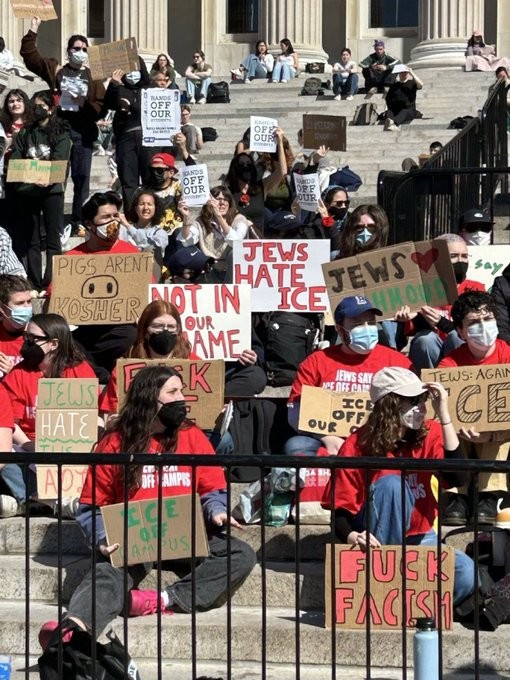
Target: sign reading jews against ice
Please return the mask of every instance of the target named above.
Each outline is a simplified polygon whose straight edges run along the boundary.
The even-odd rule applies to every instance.
[[[249,284],[252,289],[252,311],[262,311],[325,312],[328,308],[328,300],[321,267],[322,263],[329,261],[330,249],[330,240],[263,240],[233,241],[234,284]]]
[[[180,131],[181,125],[180,90],[157,88],[141,89],[142,99],[142,124],[143,146],[149,147],[154,146],[170,145],[172,135]]]
[[[319,178],[317,173],[302,175],[298,173],[293,173],[296,190],[296,197],[300,207],[303,210],[316,212],[321,194],[320,187]]]
[[[265,153],[272,153],[276,151],[276,138],[275,133],[278,123],[276,119],[258,116],[250,116],[250,150]]]
[[[156,300],[164,300],[171,303],[178,309],[181,319],[183,333],[191,344],[193,352],[203,359],[214,359],[237,360],[243,351],[251,347],[251,288],[247,285],[214,284],[196,285],[192,284],[178,285],[165,285],[155,284],[149,286],[149,302]]]
[[[180,176],[182,188],[182,197],[190,207],[199,207],[204,205],[207,201],[210,195],[207,165],[203,164],[182,167],[180,171]]]

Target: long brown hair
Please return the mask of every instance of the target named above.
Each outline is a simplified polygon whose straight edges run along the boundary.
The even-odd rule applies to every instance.
[[[224,218],[227,223],[231,225],[237,213],[237,211],[232,194],[226,186],[215,186],[210,191],[211,195],[216,199],[221,193],[228,202],[229,206],[228,210]],[[213,230],[212,222],[216,219],[214,213],[211,207],[207,204],[205,204],[202,209],[200,215],[200,219],[207,233],[211,233]]]
[[[150,350],[147,339],[148,328],[156,318],[166,314],[170,315],[176,320],[178,327],[178,335],[176,344],[171,354],[171,358],[186,359],[189,357],[191,350],[191,344],[182,334],[182,324],[180,315],[176,307],[171,303],[164,300],[154,300],[146,306],[142,313],[138,322],[135,342],[126,355],[131,358],[141,358],[146,359],[150,358]]]
[[[340,253],[337,259],[353,256],[361,252],[375,250],[386,246],[388,238],[389,224],[387,216],[385,212],[380,206],[373,204],[365,204],[357,207],[347,218],[337,240],[333,245],[332,249],[338,249]],[[364,245],[359,245],[356,241],[356,230],[360,217],[364,215],[369,215],[373,220],[376,226],[375,233],[368,243]]]

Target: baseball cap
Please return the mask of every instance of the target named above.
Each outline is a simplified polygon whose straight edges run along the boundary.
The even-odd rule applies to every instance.
[[[407,73],[410,71],[408,66],[404,64],[398,64],[393,67],[392,72],[394,74],[403,73]]]
[[[383,40],[375,40],[374,43],[374,48],[377,47],[385,47],[385,44]]]
[[[195,246],[190,246],[188,247],[180,247],[168,260],[168,267],[173,274],[181,272],[185,269],[189,269],[196,272],[200,272],[203,270],[210,258],[205,255],[200,249]]]
[[[368,298],[364,296],[347,296],[337,306],[334,313],[334,318],[336,323],[341,323],[346,318],[354,318],[368,311],[372,311],[377,315],[382,315],[382,311],[374,307]]]
[[[427,392],[427,388],[417,375],[408,369],[401,367],[387,367],[378,371],[373,377],[370,389],[370,396],[372,403],[376,402],[388,394],[393,393],[405,397],[414,397]]]
[[[176,169],[175,164],[175,157],[168,153],[158,153],[151,157],[151,164],[157,162],[162,163],[167,167]]]
[[[461,217],[459,223],[459,229],[461,229],[468,225],[475,224],[487,224],[491,225],[494,224],[494,220],[491,219],[487,211],[477,208],[466,211]]]
[[[279,210],[272,216],[267,225],[269,230],[278,231],[283,231],[295,229],[303,226],[303,222],[295,215],[291,211],[283,210]]]

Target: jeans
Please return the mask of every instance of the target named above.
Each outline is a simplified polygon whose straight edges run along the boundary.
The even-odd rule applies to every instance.
[[[19,465],[13,463],[11,464],[6,464],[0,471],[0,476],[5,484],[9,489],[12,495],[18,503],[26,502],[27,491],[22,469]]]
[[[246,78],[250,80],[254,78],[266,78],[268,74],[264,66],[263,66],[255,55],[250,55],[242,61],[242,64],[246,70]]]
[[[85,141],[80,133],[75,130],[70,130],[70,136],[73,143],[70,156],[71,176],[73,187],[72,220],[77,225],[81,220],[81,209],[83,205],[89,197],[91,167],[92,165],[93,141],[89,140]]]
[[[289,81],[293,79],[296,75],[296,71],[293,67],[288,64],[278,62],[275,63],[272,75],[272,82],[280,82],[281,80],[285,80]]]
[[[436,332],[429,330],[425,330],[417,332],[410,344],[409,357],[415,369],[419,371],[425,368],[435,368],[442,357],[447,355],[454,349],[460,346],[463,342],[456,331],[452,331],[443,342]]]
[[[316,455],[318,450],[321,446],[321,441],[311,436],[301,435],[296,435],[287,440],[283,448],[283,455],[299,455],[312,456]]]
[[[399,475],[390,474],[379,478],[370,488],[370,524],[369,531],[384,545],[402,545],[404,533],[409,528],[411,515],[414,508],[415,499],[407,481],[404,483],[405,501],[404,515],[405,528],[402,523],[403,513],[401,494],[401,479]],[[473,560],[461,551],[455,549],[454,604],[460,603],[473,592],[475,585],[475,569]],[[437,545],[437,535],[433,529],[425,534],[406,537],[406,543],[413,545]],[[354,525],[356,530],[361,531],[366,528],[367,520],[367,509],[365,504],[355,519]]]
[[[189,99],[194,98],[199,99],[207,97],[208,88],[212,81],[210,77],[198,81],[186,78],[186,91]]]
[[[209,538],[210,556],[203,558],[197,558],[194,574],[189,572],[190,560],[179,560],[162,563],[162,569],[170,569],[178,574],[185,573],[184,577],[172,585],[165,588],[170,600],[170,608],[188,613],[192,611],[193,579],[195,583],[195,602],[197,611],[206,611],[226,603],[229,585],[227,578],[227,561],[230,553],[230,584],[231,592],[240,585],[252,570],[256,562],[255,551],[246,543],[233,537],[228,541],[225,534],[215,534]],[[67,616],[78,618],[91,629],[93,628],[92,607],[92,582],[95,577],[96,589],[96,634],[99,635],[111,621],[128,608],[124,598],[124,569],[112,567],[109,561],[97,561],[95,575],[90,571],[72,595],[68,608]],[[152,567],[151,563],[128,566],[127,587],[128,591],[138,586]]]
[[[348,96],[356,94],[358,89],[358,74],[352,72],[346,79],[342,79],[340,75],[335,73],[333,76],[333,91],[335,95],[339,94]]]

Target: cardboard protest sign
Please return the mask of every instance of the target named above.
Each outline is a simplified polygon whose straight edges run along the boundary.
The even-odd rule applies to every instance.
[[[293,173],[296,190],[296,197],[301,209],[316,212],[321,195],[319,178],[317,173],[302,175],[298,173]]]
[[[133,37],[122,40],[98,45],[92,45],[88,47],[89,62],[89,66],[94,80],[103,80],[111,76],[114,70],[120,69],[126,73],[133,71],[139,70],[139,63],[136,38]]]
[[[421,378],[424,382],[441,382],[449,394],[449,402],[451,418],[457,430],[473,428],[479,432],[491,432],[505,430],[510,430],[510,365],[501,364],[499,365],[486,365],[428,369],[422,371]]]
[[[372,406],[368,392],[341,393],[323,389],[322,387],[313,387],[304,385],[301,393],[299,420],[299,429],[324,436],[329,434],[341,437],[346,437],[363,424]]]
[[[64,316],[69,324],[83,325],[102,324],[136,323],[147,302],[147,288],[152,279],[153,257],[151,253],[102,254],[67,256],[54,256],[53,261],[53,281],[49,307],[49,311]]]
[[[278,126],[277,120],[271,118],[259,116],[250,116],[250,150],[252,151],[272,153],[276,151],[277,146],[276,142],[275,131]]]
[[[204,205],[209,198],[210,195],[207,164],[198,164],[191,166],[185,166],[180,169],[180,177],[182,188],[182,197],[185,199],[188,206],[197,207]]]
[[[219,359],[234,360],[238,359],[243,350],[251,347],[251,288],[246,285],[237,286],[228,284],[180,285],[149,285],[149,302],[156,300],[164,300],[175,305],[180,314],[183,332],[191,344],[193,352],[204,359]]]
[[[48,185],[56,183],[61,183],[66,181],[68,161],[47,161],[35,159],[14,159],[8,164],[7,182],[38,183]]]
[[[399,629],[403,626],[413,626],[417,617],[434,617],[437,621],[441,617],[443,630],[450,630],[452,626],[454,571],[454,548],[442,545],[438,565],[437,546],[408,546],[404,558],[401,546],[387,546],[370,550],[370,595],[366,587],[367,554],[349,545],[326,545],[325,580],[326,584],[325,595],[326,627],[336,626],[350,629],[365,628],[368,611],[370,616],[372,629]],[[402,621],[402,597],[404,568],[406,579],[406,589],[407,621]],[[438,578],[441,578],[441,601],[438,600]],[[332,569],[332,554],[335,565]]]
[[[128,565],[144,562],[152,562],[158,558],[158,540],[161,536],[161,560],[187,559],[191,557],[193,552],[192,520],[193,495],[186,495],[162,498],[161,529],[158,528],[158,500],[132,501],[126,504],[122,503],[101,507],[108,544],[120,543],[119,549],[111,554],[111,564],[116,567],[123,567],[125,556]],[[195,495],[194,503],[195,525],[195,556],[204,557],[209,555],[209,548],[199,495]],[[171,466],[163,466],[162,471],[163,476],[179,475]],[[125,543],[124,526],[124,518],[126,511],[128,516],[127,539]],[[157,483],[155,483],[155,495],[157,492]]]
[[[510,262],[510,245],[489,245],[487,246],[468,246],[469,260],[469,265],[467,278],[484,284],[487,290],[491,290],[495,277],[502,275],[505,268]]]
[[[141,90],[142,100],[141,114],[143,147],[157,146],[169,146],[171,142],[171,136],[181,129],[180,90],[153,87]]]
[[[187,418],[193,421],[203,429],[213,429],[217,419],[223,407],[224,395],[225,370],[223,361],[181,360],[177,359],[163,360],[133,359],[119,359],[116,364],[117,374],[117,390],[119,409],[124,401],[126,393],[133,378],[137,372],[147,366],[162,365],[169,365],[181,374],[183,381],[183,392],[188,411]]]
[[[49,379],[41,378],[38,383],[36,422],[36,451],[41,452],[65,452],[74,453],[91,451],[97,439],[98,411],[98,379],[69,379],[59,378]],[[59,490],[58,481],[59,473],[57,465],[37,465],[37,480],[38,498],[43,499],[53,499],[58,497]],[[87,469],[87,465],[63,465],[62,470],[62,496],[76,497],[80,495]]]
[[[328,301],[321,269],[322,263],[329,261],[330,251],[330,240],[265,240],[233,241],[234,284],[248,283],[252,288],[252,311],[283,311],[324,312],[328,307]]]
[[[307,148],[316,149],[322,145],[329,147],[333,151],[346,151],[346,116],[340,116],[309,114],[303,114],[303,145]]]
[[[361,253],[356,256],[328,262],[322,266],[332,312],[345,296],[363,295],[368,297],[374,306],[383,312],[383,318],[393,318],[395,312],[405,305],[409,306],[412,311],[419,311],[423,305],[438,307],[453,303],[457,297],[457,288],[446,241],[442,240],[406,242],[387,247]]]
[[[39,17],[43,21],[54,20],[58,18],[52,0],[10,0],[15,18],[30,19],[35,16]]]

